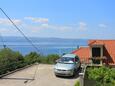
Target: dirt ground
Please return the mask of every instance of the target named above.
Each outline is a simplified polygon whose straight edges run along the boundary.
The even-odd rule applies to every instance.
[[[53,69],[54,65],[50,65],[40,64],[39,65],[35,65],[28,68],[14,73],[7,76],[3,77],[3,79],[0,79],[0,86],[74,86],[75,82],[78,80],[78,76],[74,77],[56,77],[54,74]],[[33,79],[34,75],[34,73],[35,73],[36,73],[35,78],[35,80],[30,80]],[[37,72],[36,70],[37,68]]]

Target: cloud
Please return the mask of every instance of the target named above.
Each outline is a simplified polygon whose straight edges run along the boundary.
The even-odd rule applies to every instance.
[[[65,31],[65,32],[69,30],[73,30],[71,29],[74,27],[65,25],[60,25],[48,24],[42,24],[41,27],[47,29],[58,31]]]
[[[48,23],[49,21],[49,19],[47,18],[40,18],[30,17],[26,17],[23,19],[32,20],[33,22],[40,23]]]
[[[108,26],[105,24],[99,24],[99,27],[102,28],[106,28]]]
[[[2,34],[4,36],[16,36],[21,34],[15,29],[9,28],[8,28],[0,28],[0,34]]]
[[[25,27],[31,30],[31,31],[36,33],[40,31],[49,30],[47,31],[52,31],[65,32],[73,29],[72,28],[72,27],[64,25],[60,25],[48,24],[41,24],[37,26],[29,25],[28,25]]]
[[[72,29],[73,27],[70,25],[61,25],[53,24],[49,24],[49,19],[47,18],[41,18],[37,17],[39,18],[31,17],[24,17],[24,19],[34,21],[32,22],[38,23],[40,23],[36,25],[32,25],[26,26],[26,27],[32,30],[32,29],[38,31],[46,29],[45,30],[59,31],[67,31]],[[34,32],[36,31],[31,31]]]
[[[49,34],[51,33],[52,34],[56,33],[58,35],[57,33],[62,34],[67,34],[65,35],[72,33],[74,32],[72,31],[76,32],[83,31],[87,29],[87,24],[84,22],[79,22],[78,24],[72,25],[66,25],[52,24],[48,22],[50,21],[46,18],[38,18],[28,17],[23,18],[28,20],[27,21],[25,20],[22,21],[18,19],[11,19],[13,20],[15,24],[19,24],[23,23],[22,24],[20,27],[21,31],[23,31],[26,35],[31,36],[40,36],[38,35],[41,34],[40,37],[41,36],[45,36],[43,35],[42,35],[43,34],[41,33],[46,34],[44,33]],[[9,28],[11,28],[6,26],[9,25],[11,25],[11,22],[10,21],[6,19],[0,18],[0,24],[2,24],[2,25],[0,26],[4,28],[4,26],[1,26],[4,25],[6,25],[5,28],[6,29],[1,29],[0,32],[4,33],[6,35],[21,35],[16,33],[20,33],[12,30],[16,30],[14,29],[10,30]],[[28,22],[28,21],[32,21],[33,22]]]
[[[0,18],[0,24],[5,25],[11,25],[12,24],[8,19],[4,18]],[[18,19],[12,19],[13,22],[17,25],[23,24],[22,23],[22,21]]]
[[[79,27],[78,25],[79,30],[83,31],[87,29],[87,24],[84,22],[79,22]]]
[[[49,28],[51,26],[48,24],[41,24],[41,27],[45,28]]]

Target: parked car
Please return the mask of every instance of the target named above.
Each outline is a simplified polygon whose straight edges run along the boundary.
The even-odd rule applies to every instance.
[[[74,76],[76,72],[80,67],[81,66],[79,57],[74,54],[67,54],[63,55],[60,59],[57,60],[55,65],[54,68],[54,72],[56,76]]]

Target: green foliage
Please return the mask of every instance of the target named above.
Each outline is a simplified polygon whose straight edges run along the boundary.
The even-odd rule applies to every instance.
[[[36,63],[34,62],[39,62],[39,57],[40,55],[35,52],[30,52],[29,54],[24,57],[25,61],[28,65],[31,64]]]
[[[78,81],[77,80],[74,86],[80,86],[80,82]]]
[[[49,55],[45,58],[47,59],[47,63],[52,64],[54,64],[57,59],[59,59],[59,55],[53,54]]]
[[[59,59],[59,55],[55,54],[51,54],[46,56],[40,55],[35,52],[31,52],[24,57],[25,63],[30,64],[32,64],[36,62],[46,64],[54,64],[57,59]]]
[[[24,65],[19,65],[22,64],[24,61],[23,57],[19,52],[15,52],[8,48],[3,48],[5,49],[1,49],[0,52],[0,74],[6,73],[6,72],[14,70],[23,66]]]
[[[97,83],[97,85],[95,86],[114,86],[115,84],[115,70],[114,70],[110,68],[106,67],[102,66],[104,67],[95,68],[91,68],[87,69],[87,74],[89,79],[92,79],[96,81]]]
[[[40,63],[44,64],[48,64],[47,61],[47,60],[46,56],[41,55],[38,61]]]
[[[40,63],[49,64],[54,64],[57,59],[59,59],[59,55],[55,54],[49,54],[51,55],[44,56],[40,56],[39,61]]]

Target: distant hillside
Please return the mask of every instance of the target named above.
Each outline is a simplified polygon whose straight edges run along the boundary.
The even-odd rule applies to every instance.
[[[33,37],[28,38],[33,42],[43,42],[56,43],[60,43],[58,44],[63,43],[75,43],[84,44],[82,43],[87,44],[87,39],[72,39],[58,38],[45,38]],[[4,42],[29,42],[23,37],[3,37]],[[1,43],[1,38],[0,41]]]

